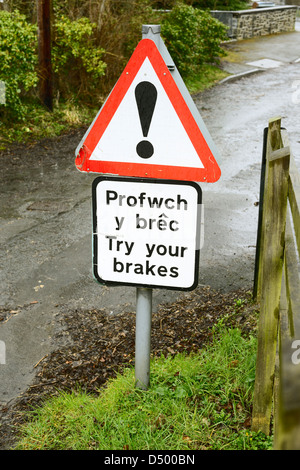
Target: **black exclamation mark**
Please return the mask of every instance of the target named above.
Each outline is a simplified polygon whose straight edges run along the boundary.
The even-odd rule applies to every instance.
[[[144,138],[147,137],[149,130],[157,98],[157,90],[155,86],[151,83],[147,81],[143,81],[138,84],[135,89],[135,94],[141,125]],[[147,140],[143,140],[137,144],[136,150],[138,155],[142,158],[149,158],[153,155],[154,151],[153,145]]]

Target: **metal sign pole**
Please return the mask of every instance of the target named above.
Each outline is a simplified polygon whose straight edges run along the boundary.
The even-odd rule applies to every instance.
[[[152,307],[152,289],[148,288],[141,288],[137,287],[136,292],[136,323],[135,346],[135,383],[136,387],[144,390],[148,389],[150,381],[150,361],[151,339]],[[149,37],[159,46],[161,25],[143,25],[142,30],[142,35],[143,39]]]
[[[137,288],[136,293],[136,325],[135,348],[135,386],[144,390],[148,390],[150,379],[150,357],[152,310],[152,289],[148,288]]]

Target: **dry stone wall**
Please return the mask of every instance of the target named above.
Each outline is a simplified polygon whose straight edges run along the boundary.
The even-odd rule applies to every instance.
[[[292,31],[295,29],[295,23],[297,10],[297,6],[293,5],[289,6],[285,5],[285,6],[262,8],[255,8],[247,10],[233,11],[212,11],[211,14],[222,22],[228,26],[228,37],[239,40],[251,38],[253,37]]]

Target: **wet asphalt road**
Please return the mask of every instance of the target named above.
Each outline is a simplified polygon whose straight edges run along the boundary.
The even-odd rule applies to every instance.
[[[0,323],[0,342],[6,347],[5,364],[0,364],[0,405],[14,399],[27,388],[35,374],[35,364],[53,348],[52,337],[61,308],[106,308],[108,313],[135,309],[135,288],[121,287],[107,288],[95,283],[92,276],[91,219],[91,186],[94,176],[82,174],[75,169],[74,152],[84,131],[52,141],[45,141],[31,148],[17,147],[1,157],[0,260],[0,304],[8,313],[7,321]],[[295,62],[300,54],[300,32],[274,37],[273,41],[279,42],[281,54],[276,54],[276,60],[283,61],[280,66],[234,80],[227,81],[194,98],[203,119],[222,157],[221,167],[222,175],[218,183],[202,185],[204,208],[204,244],[200,257],[200,284],[223,290],[251,288],[253,282],[263,130],[273,116],[282,116],[282,126],[287,129],[293,153],[300,168],[300,128],[299,124],[300,88],[300,62]],[[274,59],[274,42],[261,40],[233,44],[241,59],[240,63],[227,63],[228,70],[238,73],[254,69],[246,63],[264,58]],[[174,291],[155,289],[153,293],[153,309],[161,302],[171,301],[184,294]]]

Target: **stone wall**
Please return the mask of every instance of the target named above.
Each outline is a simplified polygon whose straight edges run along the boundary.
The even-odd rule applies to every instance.
[[[299,8],[300,4],[300,0],[293,0],[295,1],[289,0],[285,0],[285,5],[295,5],[293,6],[297,5]]]
[[[264,8],[255,8],[247,10],[233,11],[212,11],[210,14],[228,26],[228,37],[239,40],[260,36],[285,32],[294,31],[297,10],[297,6],[293,5],[286,5],[284,6],[280,6]]]

